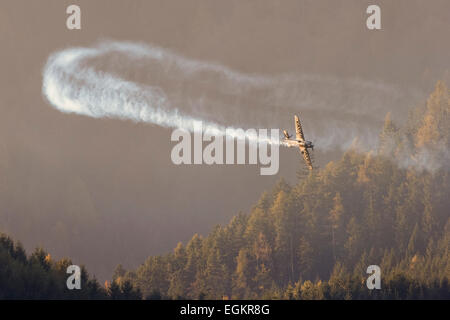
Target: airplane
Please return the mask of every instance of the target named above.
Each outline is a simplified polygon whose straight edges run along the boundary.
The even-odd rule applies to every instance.
[[[292,136],[288,134],[287,130],[283,130],[284,136],[283,143],[288,147],[299,147],[301,153],[306,163],[307,167],[311,170],[313,169],[312,162],[307,148],[314,150],[314,146],[311,141],[307,141],[305,140],[300,121],[297,115],[294,115],[295,123],[296,135],[295,139],[291,139]]]

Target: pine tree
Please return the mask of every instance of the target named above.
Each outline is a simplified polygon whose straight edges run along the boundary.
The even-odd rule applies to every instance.
[[[332,242],[333,252],[334,261],[336,262],[337,261],[336,250],[336,238],[335,233],[338,228],[340,228],[341,224],[341,218],[344,211],[344,208],[342,203],[342,199],[340,193],[338,192],[333,199],[334,204],[333,208],[330,212],[330,217],[329,217],[331,225]]]

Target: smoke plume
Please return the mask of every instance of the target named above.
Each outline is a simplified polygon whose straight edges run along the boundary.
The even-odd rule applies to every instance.
[[[378,133],[385,115],[390,110],[394,116],[401,113],[418,97],[395,86],[356,78],[339,78],[321,75],[298,75],[288,74],[273,76],[246,74],[234,71],[218,63],[198,61],[186,58],[159,47],[137,43],[109,41],[93,47],[69,48],[55,53],[50,56],[43,72],[43,94],[57,110],[98,118],[108,117],[150,123],[165,127],[192,130],[196,121],[202,121],[204,130],[214,135],[225,134],[225,128],[287,128],[291,133],[294,129],[293,114],[299,114],[307,140],[311,140],[324,151],[333,148],[348,149],[357,136],[360,145],[370,149],[376,145]],[[227,133],[233,135],[233,129]]]

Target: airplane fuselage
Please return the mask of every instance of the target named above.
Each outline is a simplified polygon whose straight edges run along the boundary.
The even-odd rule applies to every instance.
[[[314,147],[311,141],[307,141],[292,139],[283,139],[283,142],[289,147],[299,147],[310,148],[312,149]]]

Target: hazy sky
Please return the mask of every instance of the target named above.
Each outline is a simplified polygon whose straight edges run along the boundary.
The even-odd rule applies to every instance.
[[[42,95],[42,71],[49,56],[56,51],[75,46],[93,47],[103,40],[139,42],[165,49],[187,59],[212,62],[245,75],[259,75],[275,79],[289,74],[291,81],[277,80],[275,85],[255,90],[209,75],[181,81],[179,76],[167,75],[158,65],[109,57],[96,62],[101,70],[118,74],[134,82],[159,85],[181,107],[196,113],[199,100],[215,120],[242,125],[252,124],[293,129],[292,114],[297,111],[303,115],[305,135],[321,142],[324,150],[328,137],[340,134],[345,141],[363,134],[368,144],[377,132],[387,111],[391,111],[400,122],[408,109],[422,103],[438,78],[449,80],[449,58],[450,4],[449,0],[345,1],[239,1],[235,0],[143,1],[22,1],[2,0],[0,6],[0,231],[6,231],[30,249],[41,244],[57,257],[69,256],[84,264],[101,279],[108,277],[117,263],[130,267],[143,261],[148,255],[166,252],[179,241],[187,241],[195,232],[206,233],[214,224],[227,222],[232,215],[249,209],[257,200],[262,191],[267,190],[281,177],[294,181],[296,172],[302,163],[296,150],[281,150],[279,175],[262,177],[257,166],[175,166],[170,160],[172,130],[153,125],[112,119],[98,119],[57,112]],[[382,30],[369,32],[366,27],[366,6],[377,3],[381,8]],[[67,30],[65,10],[70,3],[81,6],[82,30]],[[318,143],[314,159],[321,166],[331,158],[329,145],[323,154]]]

